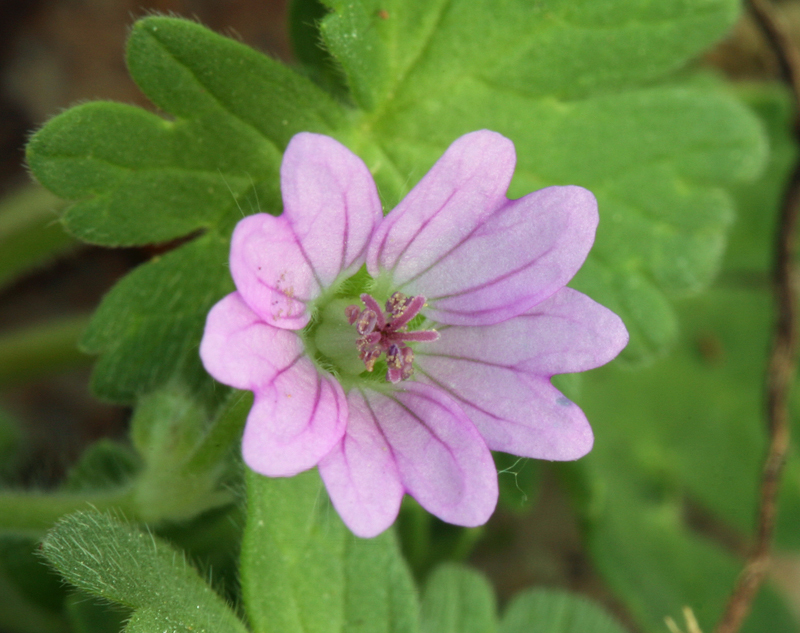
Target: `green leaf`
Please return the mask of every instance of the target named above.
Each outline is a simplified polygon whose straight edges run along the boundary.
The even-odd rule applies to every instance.
[[[593,563],[610,588],[645,631],[663,631],[664,617],[669,615],[678,622],[683,606],[692,606],[703,630],[710,630],[719,618],[743,563],[723,550],[721,546],[692,532],[685,523],[680,498],[670,492],[664,479],[646,479],[631,466],[621,448],[612,455],[591,454],[589,476],[594,492],[587,518],[590,523],[588,544]],[[748,633],[766,632],[787,633],[796,630],[796,625],[784,602],[768,587],[764,587],[755,601],[753,610],[742,631]]]
[[[482,575],[466,567],[452,564],[446,564],[439,567],[431,574],[426,583],[421,612],[421,633],[494,633],[497,629],[496,605],[493,589]]]
[[[564,591],[539,589],[525,591],[515,596],[505,613],[500,628],[500,633],[624,633],[625,629],[601,608],[592,602],[578,595]]]
[[[170,240],[198,229],[207,229],[230,221],[229,215],[240,216],[235,200],[246,191],[276,173],[281,154],[255,132],[222,115],[218,120],[186,120],[168,121],[138,108],[117,103],[93,102],[70,109],[52,120],[34,136],[28,147],[28,160],[36,176],[43,184],[62,197],[79,201],[67,209],[63,221],[67,229],[84,241],[111,246],[142,244]],[[260,193],[274,210],[274,195],[268,192],[264,183]]]
[[[344,76],[337,63],[324,46],[318,29],[319,23],[327,14],[327,9],[320,0],[292,0],[289,4],[289,31],[293,51],[298,61],[303,64],[303,68],[316,83],[343,100],[347,99],[347,88],[344,84]]]
[[[328,95],[306,79],[280,63],[238,42],[218,35],[199,25],[188,21],[162,17],[152,17],[136,22],[128,46],[128,64],[132,76],[144,93],[160,108],[178,117],[194,118],[212,115],[214,122],[223,115],[252,130],[281,151],[296,133],[303,131],[326,132],[341,124],[342,110]]]
[[[136,23],[128,45],[128,62],[133,77],[155,104],[174,117],[171,121],[128,105],[100,102],[80,105],[53,119],[31,139],[26,155],[34,175],[57,195],[76,201],[64,214],[63,221],[68,230],[85,241],[112,246],[154,243],[178,238],[197,231],[206,231],[205,236],[143,267],[119,283],[105,299],[83,341],[87,351],[103,354],[94,373],[93,389],[104,398],[131,403],[137,394],[150,392],[176,375],[199,392],[212,383],[200,366],[196,351],[207,310],[232,287],[226,265],[229,235],[236,221],[246,213],[281,210],[278,175],[282,151],[289,139],[299,131],[330,132],[343,115],[340,106],[307,79],[247,47],[185,20],[151,17]]]
[[[322,91],[291,70],[241,44],[215,34],[189,21],[154,17],[136,22],[128,46],[128,64],[135,80],[156,105],[176,117],[171,122],[141,109],[121,104],[98,102],[80,105],[51,120],[28,144],[28,161],[37,179],[60,196],[79,201],[67,210],[63,220],[68,229],[85,241],[113,246],[159,242],[179,237],[201,228],[219,227],[227,232],[240,215],[236,202],[245,192],[256,189],[258,202],[271,212],[281,209],[276,183],[282,150],[294,134],[300,131],[329,131],[340,116],[340,108]]]
[[[94,369],[92,385],[97,394],[109,399],[122,402],[133,402],[137,395],[147,393],[166,383],[177,374],[195,391],[213,390],[213,383],[203,369],[197,352],[207,312],[216,301],[234,288],[226,264],[229,242],[212,232],[179,248],[142,265],[123,279],[105,296],[82,340],[83,349],[89,353],[102,354]]]
[[[187,554],[215,590],[232,604],[241,604],[241,598],[239,576],[239,553],[245,518],[244,503],[234,503],[204,512],[190,521],[166,522],[159,526],[158,535],[176,546]],[[241,488],[242,483],[240,479],[235,485]]]
[[[182,553],[154,537],[106,515],[95,512],[79,512],[63,518],[43,541],[42,552],[47,559],[71,584],[95,596],[118,603],[136,610],[126,631],[149,632],[160,630],[226,632],[245,633],[246,629],[233,612],[186,561]]]
[[[333,13],[322,22],[321,32],[326,45],[343,67],[355,101],[368,112],[393,100],[403,108],[431,94],[447,94],[455,83],[467,76],[525,94],[573,97],[597,89],[607,90],[654,78],[680,67],[726,31],[737,18],[739,4],[731,0],[706,0],[699,2],[676,0],[654,3],[641,0],[606,2],[555,0],[540,3],[484,0],[367,0],[355,3],[344,0],[324,0]]]
[[[762,130],[745,108],[710,82],[654,84],[721,35],[736,17],[739,3],[729,0],[650,2],[461,2],[350,2],[327,0],[332,12],[319,27],[326,45],[345,69],[354,99],[366,112],[349,142],[372,167],[387,207],[393,207],[457,136],[482,127],[498,131],[515,141],[519,163],[510,191],[512,198],[549,185],[578,184],[593,190],[599,200],[601,221],[594,250],[573,285],[619,313],[630,327],[631,341],[624,355],[631,360],[644,360],[665,351],[678,332],[668,297],[696,292],[707,286],[717,272],[734,210],[725,188],[737,180],[753,178],[762,166],[767,152]]]
[[[795,149],[788,139],[791,114],[782,91],[751,89],[748,99],[764,119],[775,149],[764,177],[747,188],[736,189],[741,202],[739,222],[734,227],[725,272],[709,292],[678,305],[683,334],[670,357],[635,373],[606,368],[585,374],[580,403],[594,427],[597,443],[585,463],[592,493],[586,507],[590,530],[590,545],[595,565],[642,625],[656,631],[666,614],[678,619],[682,605],[692,605],[704,629],[712,626],[721,612],[742,563],[707,537],[728,533],[745,540],[753,530],[766,436],[764,417],[763,380],[773,316],[769,283],[765,273],[773,238],[768,227],[774,224],[777,202]],[[800,545],[796,528],[800,510],[800,480],[797,460],[790,455],[781,494],[777,534],[778,544],[795,549]],[[745,631],[790,631],[796,628],[777,596],[768,588],[762,591]],[[703,526],[705,537],[693,532],[692,526]]]
[[[417,630],[418,607],[411,577],[399,553],[393,534],[388,532],[368,541],[351,535],[330,504],[315,470],[291,478],[269,479],[251,472],[247,473],[248,515],[242,547],[241,576],[243,599],[250,623],[256,633],[391,632],[413,632]]]

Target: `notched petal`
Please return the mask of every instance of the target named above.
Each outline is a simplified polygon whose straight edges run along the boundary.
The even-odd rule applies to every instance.
[[[516,157],[512,142],[496,132],[481,130],[463,136],[456,140],[423,178],[385,219],[378,228],[369,246],[367,265],[371,275],[376,276],[383,270],[391,270],[395,281],[400,286],[435,264],[438,260],[474,231],[489,215],[506,202],[505,194],[513,175]]]
[[[237,224],[232,237],[230,260],[231,273],[238,291],[248,306],[266,322],[276,327],[288,329],[303,329],[311,317],[305,304],[319,294],[320,286],[298,239],[286,219],[265,214],[256,214],[245,218]]]
[[[490,449],[526,457],[558,461],[576,460],[589,452],[593,443],[593,435],[589,424],[581,409],[552,386],[548,378],[533,376],[518,369],[444,356],[420,356],[417,365],[417,378],[436,386],[456,400],[465,413],[475,425]]]
[[[255,471],[268,476],[291,476],[315,466],[342,439],[347,422],[347,403],[341,387],[333,377],[320,373],[308,358],[303,357],[277,374],[270,385],[255,392],[255,401],[247,420],[242,443],[243,458],[248,466]]]
[[[268,325],[246,304],[238,292],[234,292],[220,300],[208,314],[200,349],[200,356],[206,370],[218,381],[235,388],[256,391],[270,384],[277,373],[293,363],[303,352],[303,344],[295,333]]]
[[[441,329],[437,340],[418,348],[418,355],[423,359],[429,356],[443,356],[516,369],[548,378],[556,374],[581,372],[601,366],[616,357],[628,342],[628,333],[621,319],[615,314],[585,295],[570,288],[562,288],[551,297],[518,316],[496,324],[479,327],[454,326]]]
[[[345,523],[357,536],[368,538],[378,535],[392,525],[398,514],[404,491],[391,448],[382,434],[373,413],[359,390],[352,390],[348,395],[349,418],[346,432],[340,443],[319,463],[319,470],[333,504]]]
[[[404,384],[404,388],[389,393],[365,392],[365,397],[382,433],[391,449],[403,486],[427,510],[443,520],[457,525],[472,526],[482,525],[488,520],[495,508],[498,494],[497,473],[489,450],[473,424],[455,402],[441,391],[424,384],[410,382]]]
[[[593,243],[598,220],[597,203],[590,191],[576,186],[546,188],[514,201],[507,202],[448,251],[439,253],[436,262],[405,281],[404,291],[423,294],[428,298],[427,316],[439,322],[456,325],[489,325],[519,315],[552,295],[569,281],[581,267]]]
[[[330,285],[341,273],[353,274],[364,264],[367,246],[376,226],[383,216],[377,190],[370,172],[362,160],[338,141],[327,136],[309,133],[300,133],[293,137],[286,150],[281,168],[281,187],[284,205],[284,215],[299,241],[317,280],[323,286]]]
[[[232,278],[247,304],[268,323],[280,328],[301,329],[309,322],[310,314],[306,304],[340,276],[354,273],[364,264],[367,245],[376,225],[382,216],[380,203],[372,176],[363,161],[333,138],[302,132],[293,138],[285,153],[281,168],[281,182],[284,210],[280,217],[263,214],[252,215],[239,222],[232,237],[230,263]]]

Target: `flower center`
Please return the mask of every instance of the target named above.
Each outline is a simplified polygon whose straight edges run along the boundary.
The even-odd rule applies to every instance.
[[[406,343],[411,342],[428,342],[438,340],[439,334],[434,330],[407,331],[409,322],[415,318],[427,300],[422,296],[409,297],[397,291],[385,302],[385,312],[371,295],[365,293],[360,296],[364,306],[363,310],[358,305],[349,305],[344,309],[349,325],[354,325],[359,336],[356,343],[360,358],[369,373],[373,371],[375,363],[385,352],[388,369],[386,377],[389,382],[395,384],[410,377],[413,373],[413,351]]]

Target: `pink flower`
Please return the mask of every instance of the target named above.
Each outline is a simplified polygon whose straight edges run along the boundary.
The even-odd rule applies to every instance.
[[[460,137],[409,194],[385,219],[371,174],[360,159],[332,138],[308,133],[295,135],[287,148],[281,170],[283,215],[255,214],[240,221],[233,234],[229,267],[238,290],[221,300],[209,313],[200,353],[207,371],[220,382],[256,394],[243,437],[243,458],[252,469],[267,476],[290,476],[317,465],[335,508],[356,535],[375,536],[393,523],[405,492],[442,520],[465,526],[481,525],[491,516],[497,501],[497,474],[489,449],[538,459],[573,460],[589,452],[594,438],[583,412],[550,384],[551,375],[591,369],[612,360],[627,343],[627,332],[619,317],[582,294],[565,287],[584,261],[593,242],[598,218],[594,195],[578,186],[550,187],[511,201],[505,195],[516,164],[513,144],[499,134],[483,130]]]

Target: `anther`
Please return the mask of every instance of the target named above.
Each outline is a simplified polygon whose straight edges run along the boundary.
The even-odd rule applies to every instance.
[[[350,325],[353,325],[356,321],[361,311],[359,307],[355,305],[350,305],[345,308],[345,314]]]
[[[377,323],[377,317],[376,313],[369,309],[364,309],[358,316],[356,320],[356,331],[361,335],[369,334],[374,330]]]

